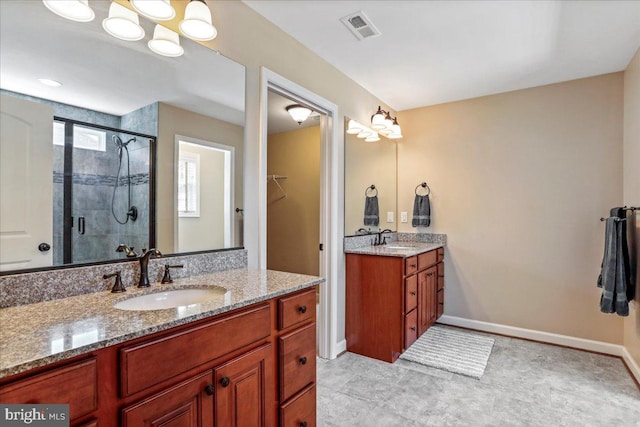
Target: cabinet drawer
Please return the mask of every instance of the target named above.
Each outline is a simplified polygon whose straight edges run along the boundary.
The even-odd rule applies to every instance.
[[[418,338],[417,325],[418,322],[417,309],[411,312],[405,316],[405,333],[404,348],[406,349],[410,347]]]
[[[433,250],[428,252],[418,255],[418,266],[419,270],[422,270],[428,267],[437,263],[437,250]]]
[[[279,338],[280,387],[280,400],[284,401],[288,399],[304,387],[315,382],[316,368],[316,326],[315,322],[296,331],[283,336]]]
[[[269,305],[263,305],[228,316],[182,331],[136,345],[120,349],[122,395],[127,396],[194,368],[216,358],[268,337],[270,333],[270,312]]]
[[[444,247],[443,249],[442,247],[437,249],[437,262],[442,262],[444,259]]]
[[[410,275],[418,271],[418,258],[417,256],[413,256],[405,259],[405,275]]]
[[[280,427],[298,427],[302,426],[309,427],[316,427],[316,388],[314,383],[304,389],[301,393],[286,404],[281,406],[280,413]]]
[[[417,275],[412,275],[405,279],[405,308],[404,312],[408,313],[412,310],[417,306],[417,282],[418,278]]]
[[[278,299],[278,326],[280,330],[284,329],[309,320],[315,320],[316,312],[316,293],[315,288],[313,288],[306,292],[292,296]]]
[[[97,379],[97,361],[95,357],[87,360],[49,371],[5,386],[0,389],[0,402],[5,403],[54,404],[70,404],[70,419],[73,420],[97,410],[98,404]]]

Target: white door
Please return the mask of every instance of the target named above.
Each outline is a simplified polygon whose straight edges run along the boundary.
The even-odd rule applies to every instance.
[[[0,271],[39,267],[52,265],[52,216],[52,196],[53,110],[51,106],[0,94]],[[43,246],[39,249],[42,243],[50,246],[49,251]]]

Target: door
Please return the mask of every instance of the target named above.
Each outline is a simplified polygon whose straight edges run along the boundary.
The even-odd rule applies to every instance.
[[[157,394],[137,404],[125,408],[122,413],[122,427],[206,427],[213,426],[213,391],[210,387],[212,378],[212,371],[207,371],[167,390]]]
[[[422,335],[436,320],[436,303],[437,281],[437,267],[434,266],[419,273],[418,280],[418,336]]]
[[[273,352],[271,344],[266,344],[226,363],[215,369],[215,427],[255,427],[272,425],[276,409],[274,397],[274,375]]]
[[[28,101],[5,95],[0,95],[0,266],[0,270],[12,270],[48,266],[52,265],[53,258],[51,249],[53,236],[52,225],[52,203],[53,110],[51,106]]]

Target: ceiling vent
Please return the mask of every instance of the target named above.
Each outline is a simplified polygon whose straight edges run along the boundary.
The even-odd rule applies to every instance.
[[[340,19],[345,26],[353,33],[358,40],[363,40],[381,35],[380,31],[376,28],[368,17],[361,11],[354,13],[346,16]]]

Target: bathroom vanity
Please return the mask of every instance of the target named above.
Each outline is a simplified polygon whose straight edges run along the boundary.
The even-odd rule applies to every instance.
[[[126,295],[102,292],[0,310],[2,360],[0,364],[0,403],[69,403],[72,426],[145,426],[168,425],[195,426],[315,426],[316,390],[316,288],[324,279],[280,272],[238,269],[175,280],[169,287],[156,285],[146,290],[130,289]],[[117,310],[113,305],[124,299],[168,289],[203,288],[214,285],[226,291],[217,298],[202,303],[169,309],[148,311]]]
[[[393,242],[389,245],[369,246],[346,250],[346,338],[348,351],[392,363],[442,315],[444,307],[444,249],[442,244],[410,242]]]

